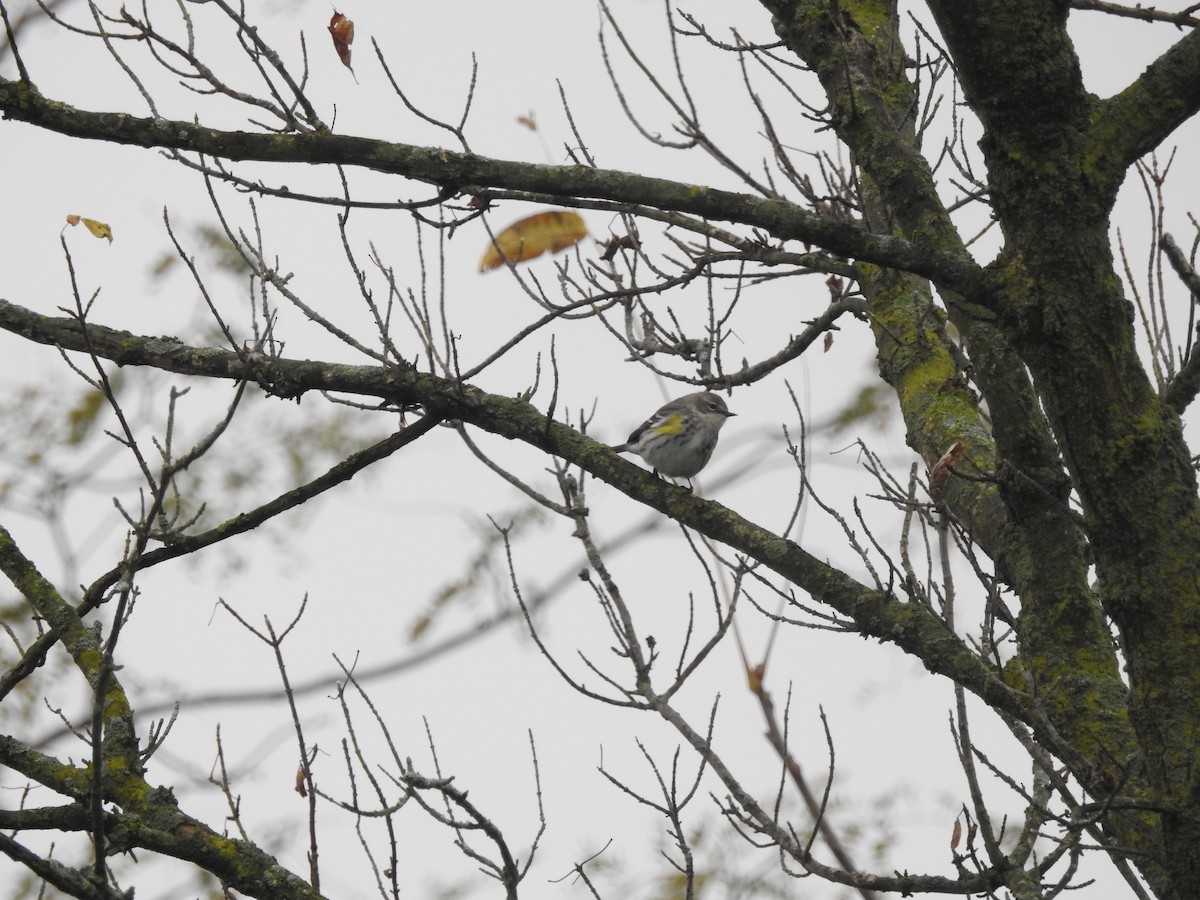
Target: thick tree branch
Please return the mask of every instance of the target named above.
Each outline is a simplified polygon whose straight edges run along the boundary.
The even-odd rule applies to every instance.
[[[473,387],[413,371],[282,358],[250,358],[222,349],[193,347],[166,339],[140,336],[95,325],[83,326],[73,319],[46,317],[0,299],[0,328],[42,343],[79,351],[86,350],[122,365],[144,365],[191,376],[257,380],[282,397],[299,397],[310,391],[329,391],[375,397],[407,406],[422,406],[435,417],[460,420],[505,438],[519,440],[579,466],[647,506],[755,558],[814,597],[855,621],[862,634],[897,644],[932,671],[948,676],[990,704],[1036,726],[1036,720],[1020,695],[1010,689],[924,605],[898,602],[891,594],[869,588],[779,536],[748,521],[715,502],[701,500],[682,488],[665,483],[574,429],[549,419],[526,401],[488,394]]]
[[[0,852],[26,867],[45,882],[57,888],[68,896],[90,900],[133,900],[133,890],[121,892],[104,883],[98,883],[90,879],[81,872],[52,859],[47,858],[25,847],[7,834],[0,834]]]
[[[223,883],[251,897],[315,900],[321,895],[256,846],[217,834],[204,824],[180,811],[170,790],[149,785],[140,776],[128,772],[121,778],[105,778],[105,800],[118,805],[122,814],[106,814],[112,852],[144,848],[174,858],[192,862],[221,879]],[[0,735],[0,764],[76,801],[84,800],[92,783],[90,774],[85,768],[74,768],[7,735]],[[69,820],[60,825],[63,829],[85,831],[90,827],[90,816],[85,806],[78,805],[61,814]],[[16,827],[11,813],[4,818],[7,827]]]
[[[1116,170],[1113,177],[1122,178],[1126,169],[1138,159],[1155,149],[1172,133],[1200,110],[1200,30],[1193,30],[1148,66],[1140,76],[1121,92],[1101,103],[1089,136],[1096,159],[1109,159]]]
[[[86,626],[78,613],[22,552],[5,528],[0,525],[0,572],[4,573],[40,617],[50,624],[52,631],[63,644],[101,704],[104,758],[118,757],[124,771],[134,771],[139,768],[134,759],[137,753],[136,735],[130,706],[124,688],[107,667],[112,663],[106,660],[100,631]]]
[[[888,234],[871,234],[854,225],[824,218],[793,203],[618,171],[575,166],[536,165],[361,137],[321,133],[298,135],[223,131],[185,122],[80,110],[43,97],[32,84],[0,78],[0,110],[4,117],[72,137],[198,153],[224,159],[359,166],[439,186],[446,197],[493,188],[537,192],[557,197],[567,206],[576,197],[646,205],[759,228],[780,239],[805,241],[842,255],[915,272],[963,293],[983,290],[982,270],[967,255],[919,246]]]

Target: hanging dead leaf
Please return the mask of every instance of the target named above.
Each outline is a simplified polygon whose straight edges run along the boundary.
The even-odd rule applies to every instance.
[[[296,772],[295,779],[295,790],[302,798],[307,797],[306,781],[304,767],[299,767]]]
[[[108,224],[74,214],[70,214],[65,218],[68,224],[74,226],[82,223],[94,237],[107,239],[110,243],[114,240],[111,228]]]
[[[950,843],[951,852],[957,852],[958,845],[961,839],[962,831],[962,824],[960,819],[956,817],[954,823]]]
[[[945,486],[950,476],[952,469],[965,458],[966,452],[965,445],[961,442],[955,442],[942,456],[935,464],[930,471],[929,478],[929,488],[930,494],[935,503],[941,503],[943,498]]]
[[[552,210],[533,215],[518,221],[498,233],[479,263],[479,271],[484,272],[497,268],[507,263],[518,263],[534,258],[546,252],[555,253],[573,245],[589,234],[582,219],[577,213],[563,210]]]
[[[831,331],[825,334],[823,345],[823,352],[828,352],[833,345],[834,337],[833,332]]]
[[[613,234],[610,239],[602,244],[604,249],[601,255],[601,259],[605,261],[612,261],[615,257],[618,251],[624,249],[636,250],[640,246],[637,240],[633,237],[629,235],[620,235],[620,236]]]
[[[351,64],[351,45],[354,39],[354,22],[342,14],[335,11],[331,18],[328,27],[337,54],[344,66],[353,72]]]
[[[765,665],[760,664],[748,667],[746,671],[749,690],[756,695],[761,695],[763,691],[763,685],[765,677]]]

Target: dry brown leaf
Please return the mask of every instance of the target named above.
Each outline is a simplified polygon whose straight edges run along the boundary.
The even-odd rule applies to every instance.
[[[600,259],[606,261],[610,261],[614,259],[618,251],[624,249],[636,250],[640,246],[636,239],[629,235],[612,235],[610,239],[602,244],[604,249]]]
[[[354,39],[354,22],[342,14],[335,11],[329,23],[328,28],[332,38],[335,50],[344,66],[352,71],[351,60],[351,45]]]
[[[965,445],[961,442],[955,442],[934,465],[930,472],[929,481],[930,496],[937,503],[941,503],[943,498],[946,483],[950,476],[953,467],[959,463],[965,458],[966,452]]]
[[[581,217],[575,212],[563,210],[552,210],[530,216],[514,223],[497,234],[479,263],[479,272],[485,272],[510,263],[514,264],[532,259],[546,252],[555,253],[573,245],[589,234]]]

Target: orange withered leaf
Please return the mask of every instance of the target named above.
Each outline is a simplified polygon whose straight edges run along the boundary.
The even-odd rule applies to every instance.
[[[351,60],[351,47],[354,37],[354,22],[342,14],[335,11],[329,23],[328,28],[332,38],[335,50],[344,66],[352,71]]]
[[[534,258],[546,252],[555,253],[575,244],[589,234],[581,217],[575,212],[563,210],[550,210],[519,220],[497,234],[479,263],[479,271],[484,272],[497,268],[507,263],[518,263]]]

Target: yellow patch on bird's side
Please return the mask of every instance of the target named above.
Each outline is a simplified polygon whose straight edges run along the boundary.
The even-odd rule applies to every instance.
[[[653,429],[654,433],[664,435],[672,435],[679,434],[683,429],[683,417],[679,414],[672,414],[660,424],[656,425]]]

